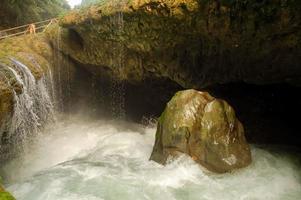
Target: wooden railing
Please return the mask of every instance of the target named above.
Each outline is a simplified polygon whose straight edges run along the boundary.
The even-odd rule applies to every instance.
[[[50,19],[33,23],[20,26],[7,29],[3,30],[0,30],[0,40],[3,39],[18,36],[26,34],[31,34],[33,33],[29,30],[33,28],[35,33],[42,32],[49,26],[54,23],[57,23],[57,18],[53,18],[51,19]]]

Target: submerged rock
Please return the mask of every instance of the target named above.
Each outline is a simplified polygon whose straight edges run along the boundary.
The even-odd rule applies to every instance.
[[[192,157],[195,161],[211,171],[221,173],[227,172],[237,168],[241,168],[247,166],[251,163],[251,155],[250,148],[245,138],[243,125],[236,117],[235,112],[231,106],[224,100],[216,99],[205,92],[201,92],[194,90],[185,90],[177,93],[166,106],[165,110],[161,116],[158,124],[155,143],[152,154],[150,159],[162,164],[165,164],[169,156],[175,156],[181,153],[187,154]]]

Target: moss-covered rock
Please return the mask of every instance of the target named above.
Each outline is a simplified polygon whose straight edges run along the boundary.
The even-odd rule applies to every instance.
[[[105,0],[88,7],[72,11],[60,20],[61,31],[56,35],[49,31],[49,36],[54,41],[61,37],[61,51],[69,55],[79,63],[84,64],[87,69],[95,73],[100,73],[104,69],[109,69],[118,79],[139,82],[150,76],[167,77],[187,88],[199,88],[218,83],[225,83],[235,81],[242,81],[259,84],[265,84],[279,82],[297,82],[301,74],[300,66],[301,46],[301,30],[300,26],[301,18],[301,7],[299,1],[295,0],[283,1],[279,0],[273,1],[262,1],[250,0],[240,1],[222,0],[133,0],[113,1]]]
[[[15,200],[15,199],[11,194],[4,190],[4,189],[0,184],[0,200]]]
[[[53,97],[57,95],[62,99],[64,98],[62,93],[56,92],[59,88],[64,87],[65,84],[72,79],[74,70],[72,63],[60,53],[53,50],[47,38],[43,33],[32,35],[27,35],[6,39],[0,41],[0,162],[10,158],[14,151],[18,151],[21,145],[14,145],[18,139],[19,134],[13,132],[19,130],[10,128],[11,126],[17,103],[17,96],[24,92],[24,86],[22,82],[26,82],[27,77],[23,77],[22,73],[16,65],[16,61],[24,65],[28,68],[35,79],[37,85],[41,83],[46,85],[45,87],[49,86],[49,93],[48,95]],[[47,117],[41,116],[41,113],[36,113],[39,118],[39,127],[42,127],[46,121]],[[40,106],[37,101],[34,101],[33,107]],[[30,98],[37,99],[37,96],[30,96]],[[31,113],[21,113],[25,116]],[[17,80],[17,79],[22,77],[23,81]],[[27,91],[34,89],[32,88],[27,88]],[[54,80],[58,82],[58,84],[54,84]],[[32,93],[29,95],[35,95],[38,93]],[[30,135],[30,130],[26,130]],[[16,72],[20,77],[16,76]],[[44,79],[40,81],[41,77]]]
[[[175,156],[180,153],[184,153],[190,156],[197,162],[211,171],[221,173],[230,171],[234,169],[245,167],[251,163],[251,154],[249,146],[245,138],[243,126],[236,117],[233,108],[223,100],[216,99],[207,93],[194,90],[185,90],[177,93],[167,105],[159,120],[154,148],[150,159],[162,164],[165,164],[169,156]]]
[[[0,42],[0,62],[9,65],[11,64],[10,58],[14,58],[18,60],[28,66],[35,78],[40,79],[43,74],[43,72],[47,70],[49,65],[51,61],[52,55],[53,52],[48,40],[41,33],[36,35],[26,35],[18,37],[6,39]],[[36,66],[42,67],[40,68]]]
[[[29,68],[36,79],[40,79],[47,70],[50,64],[51,63],[47,60],[51,60],[52,52],[49,44],[45,38],[38,35],[30,35],[26,36],[19,37],[3,40],[0,43],[0,104],[0,129],[3,124],[10,116],[12,112],[14,103],[13,94],[14,90],[18,94],[22,93],[22,86],[14,79],[16,78],[8,68],[8,67],[12,65],[11,58],[17,59],[24,64]],[[1,133],[0,136],[1,139]]]

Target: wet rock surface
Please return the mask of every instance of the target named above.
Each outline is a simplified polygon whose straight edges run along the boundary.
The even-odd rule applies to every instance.
[[[53,50],[50,45],[49,40],[42,34],[26,35],[14,38],[7,39],[0,41],[0,133],[0,163],[8,159],[14,154],[10,152],[18,153],[24,149],[24,141],[31,137],[35,136],[38,130],[42,128],[51,117],[47,118],[52,114],[51,110],[56,103],[53,97],[58,96],[60,101],[65,101],[66,94],[63,95],[61,88],[66,86],[72,78],[73,70],[73,64],[61,54]]]
[[[62,31],[57,36],[50,31],[50,38],[61,37],[62,42],[61,51],[69,55],[80,63],[85,64],[88,70],[96,74],[105,69],[119,79],[135,82],[141,82],[147,77],[155,76],[168,78],[186,88],[202,88],[217,83],[226,83],[236,81],[241,81],[258,84],[266,84],[284,82],[296,84],[300,83],[300,58],[301,52],[300,37],[301,7],[299,1],[258,1],[254,0],[242,1],[224,1],[212,0],[208,1],[186,0],[168,1],[134,0],[132,1],[107,1],[70,12],[60,20]]]
[[[251,163],[251,155],[250,148],[245,138],[243,126],[236,117],[233,109],[225,100],[216,99],[207,93],[194,90],[185,90],[177,93],[167,105],[159,120],[154,148],[150,159],[162,164],[165,164],[169,156],[173,157],[181,153],[189,155],[197,162],[209,170],[215,172],[222,173],[247,166]]]

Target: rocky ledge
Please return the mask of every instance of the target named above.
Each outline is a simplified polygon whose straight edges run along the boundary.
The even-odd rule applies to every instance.
[[[49,30],[49,35],[54,42],[60,37],[61,43],[60,50],[78,62],[84,65],[90,71],[96,74],[107,72],[122,80],[139,82],[150,76],[166,77],[186,88],[203,88],[209,85],[237,81],[260,84],[287,82],[294,84],[300,84],[301,28],[301,3],[297,0],[258,1],[254,0],[237,1],[227,0],[150,0],[117,0],[115,1],[103,1],[94,5],[70,12],[60,20],[61,31]]]

